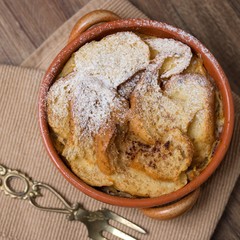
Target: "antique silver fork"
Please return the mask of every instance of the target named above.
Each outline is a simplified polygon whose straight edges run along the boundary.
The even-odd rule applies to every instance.
[[[16,170],[12,170],[0,164],[0,190],[4,190],[5,194],[15,198],[27,200],[35,207],[41,210],[46,211],[61,213],[67,215],[67,219],[73,221],[73,220],[83,222],[87,228],[89,238],[95,240],[108,240],[101,234],[105,231],[110,233],[122,239],[127,240],[135,240],[137,239],[123,232],[109,224],[110,219],[114,220],[135,230],[141,233],[146,234],[145,230],[137,225],[113,212],[107,209],[103,209],[96,211],[89,211],[84,209],[79,203],[75,204],[69,204],[55,189],[50,186],[46,184],[34,181],[26,175]],[[36,197],[42,196],[41,191],[42,187],[48,190],[56,196],[63,204],[63,208],[58,208],[46,207],[39,205],[36,201]],[[20,192],[15,190],[11,186],[11,182],[14,178],[22,181],[25,185],[24,190]]]

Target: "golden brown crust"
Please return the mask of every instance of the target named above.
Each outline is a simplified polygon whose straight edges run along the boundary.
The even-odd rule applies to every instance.
[[[197,74],[187,74],[177,77],[173,77],[169,80],[165,86],[165,94],[178,104],[180,102],[186,116],[188,115],[189,124],[187,125],[187,129],[186,133],[191,139],[194,145],[195,149],[194,153],[193,164],[198,163],[205,161],[208,157],[211,151],[212,146],[215,140],[215,94],[214,88],[210,81],[205,77],[201,75]]]
[[[126,81],[121,84],[117,87],[117,90],[119,94],[120,95],[126,99],[129,100],[130,96],[137,84],[140,80],[144,72],[143,70],[138,72],[132,76]]]
[[[145,71],[137,85],[134,90],[130,96],[130,104],[131,108],[130,109],[131,113],[130,122],[130,129],[141,139],[148,144],[153,144],[157,141],[151,133],[152,127],[150,121],[148,119],[154,118],[154,113],[151,108],[157,104],[158,98],[161,94],[160,89],[158,85],[159,69],[162,65],[164,61],[164,58],[160,57],[151,62]],[[145,116],[148,115],[149,117]]]
[[[201,56],[194,55],[192,58],[190,63],[188,67],[184,70],[183,74],[189,73],[194,74],[200,74],[206,77],[207,77],[207,72],[203,65],[203,61],[201,57]]]
[[[164,61],[160,69],[159,68],[160,76],[163,78],[168,78],[172,76],[180,73],[185,69],[187,68],[189,64],[192,57],[192,55],[191,48],[188,46],[179,41],[173,39],[163,38],[145,38],[144,41],[148,44],[150,48],[151,55],[154,59],[158,55],[164,56]]]
[[[111,164],[111,160],[108,154],[107,155],[107,150],[110,144],[112,138],[113,140],[115,134],[114,134],[116,130],[114,126],[109,128],[102,131],[100,129],[99,135],[98,133],[95,137],[95,146],[96,152],[97,164],[99,168],[104,174],[109,175],[113,174],[115,169],[114,170],[114,166]]]
[[[185,185],[187,184],[187,179],[186,174],[182,174],[176,181],[163,181],[158,179],[158,180],[152,178],[143,171],[132,168],[128,168],[124,173],[120,173],[116,175],[114,175],[114,182],[113,187],[119,190],[119,191],[123,191],[132,195],[132,196],[147,197],[156,197],[173,192],[179,189]]]
[[[135,110],[134,111],[130,111],[132,112],[129,123],[129,127],[130,131],[134,132],[136,136],[138,136],[141,140],[142,141],[147,144],[154,144],[156,141],[149,133],[145,127],[143,123],[138,114],[136,114]],[[135,99],[136,100],[135,96],[132,95],[131,98],[131,108],[134,109],[135,109]]]
[[[75,63],[74,53],[69,60],[67,62],[63,68],[61,72],[58,77],[59,78],[65,77],[69,74],[73,72],[76,66]]]
[[[191,142],[188,137],[181,134],[180,130],[174,129],[168,132],[167,131],[165,138],[162,139],[162,142],[157,142],[154,146],[150,146],[149,148],[142,149],[138,152],[131,165],[133,168],[144,171],[151,177],[155,179],[176,181],[179,177],[181,173],[187,169],[191,163],[193,155],[193,147]]]

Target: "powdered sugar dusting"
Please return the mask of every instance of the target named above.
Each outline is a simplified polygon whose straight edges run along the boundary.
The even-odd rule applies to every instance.
[[[100,80],[93,77],[88,76],[81,80],[81,78],[77,81],[77,85],[73,93],[72,100],[72,108],[73,118],[75,123],[79,128],[77,132],[80,133],[79,137],[88,135],[95,134],[101,129],[99,128],[105,127],[111,119],[115,112],[116,116],[115,117],[120,121],[125,118],[124,115],[126,113],[127,107],[125,99],[119,96],[115,90],[108,87]]]
[[[162,135],[168,128],[178,128],[186,133],[189,124],[192,120],[197,112],[206,109],[206,115],[208,114],[209,104],[209,99],[212,99],[213,93],[213,88],[209,81],[204,76],[197,74],[183,74],[172,76],[171,79],[166,82],[165,90],[161,89],[158,83],[159,72],[158,71],[161,67],[165,58],[166,57],[159,54],[148,66],[141,80],[134,90],[135,101],[137,102],[135,111],[139,114],[147,129],[157,129],[150,133],[154,136]]]
[[[190,46],[196,45],[194,46],[197,48],[197,52],[201,52],[204,53],[207,58],[212,62],[213,62],[215,67],[222,72],[221,68],[219,64],[215,58],[210,52],[197,38],[181,29],[175,27],[162,22],[159,22],[147,19],[127,19],[123,21],[128,25],[134,24],[136,31],[139,29],[140,30],[145,27],[153,27],[158,28],[160,32],[161,31],[167,32],[173,35],[173,39],[175,35],[179,36],[182,40],[183,42]],[[110,23],[106,23],[107,28],[111,29],[116,28],[117,24],[114,26]],[[98,29],[105,28],[105,27],[106,26],[100,25]],[[118,24],[122,27],[123,22]]]
[[[189,64],[191,60],[192,56],[191,49],[186,45],[178,41],[172,39],[160,38],[148,38],[150,39],[145,39],[145,41],[150,47],[152,49],[163,56],[171,57],[172,58],[171,62],[171,66],[160,76],[163,78],[167,78],[174,74],[177,74],[182,72]]]
[[[93,41],[86,44],[77,51],[75,55],[76,68],[78,72],[82,73],[82,74],[96,77],[104,82],[105,85],[116,88],[117,86],[125,81],[138,71],[144,69],[148,65],[149,61],[149,55],[150,55],[148,46],[135,34],[131,32],[120,32],[115,34],[109,35],[99,41]]]
[[[89,76],[85,76],[78,72],[74,72],[63,78],[59,79],[51,88],[48,94],[48,108],[52,111],[49,115],[49,122],[52,128],[63,138],[67,137],[70,130],[70,118],[72,118],[74,125],[74,134],[79,139],[82,137],[90,136],[97,133],[101,127],[106,126],[115,112],[116,118],[120,121],[123,119],[128,107],[125,99],[117,94],[116,90],[108,87],[99,79]],[[63,128],[62,132],[58,131]]]
[[[143,71],[137,73],[136,74],[125,82],[118,86],[118,93],[122,96],[127,99],[129,99],[129,98],[135,87],[140,80],[142,76],[143,72]]]

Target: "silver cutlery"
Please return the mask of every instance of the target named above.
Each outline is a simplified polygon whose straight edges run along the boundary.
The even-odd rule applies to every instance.
[[[41,210],[45,211],[61,213],[67,215],[67,219],[73,221],[79,221],[85,224],[87,228],[89,238],[95,240],[108,240],[102,235],[103,231],[108,232],[122,239],[127,240],[135,240],[137,239],[124,232],[109,224],[109,220],[113,220],[118,222],[134,230],[143,234],[147,233],[144,229],[115,213],[107,209],[103,209],[96,211],[89,211],[83,208],[79,203],[73,204],[69,204],[55,189],[48,185],[43,183],[34,181],[26,175],[16,170],[12,170],[0,164],[0,190],[4,191],[6,195],[16,198],[24,200],[28,200],[31,205]],[[39,205],[36,201],[36,197],[42,196],[41,191],[42,188],[46,189],[55,195],[63,204],[63,208],[58,208],[46,207]],[[19,192],[15,190],[11,187],[11,182],[14,178],[22,181],[25,186],[24,190]]]

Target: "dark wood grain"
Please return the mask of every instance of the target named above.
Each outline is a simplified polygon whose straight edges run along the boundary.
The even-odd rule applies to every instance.
[[[183,29],[197,37],[200,41],[206,45],[219,61],[228,77],[233,90],[240,95],[240,49],[239,45],[240,39],[240,0],[194,0],[190,1],[182,0],[129,0],[136,6],[151,18],[160,21],[166,22]],[[27,57],[62,24],[90,0],[87,0],[19,0],[0,0],[0,63],[15,64],[19,64]],[[224,213],[219,223],[213,236],[213,239],[221,240],[230,239],[240,239],[240,179],[239,179],[228,203]]]
[[[0,63],[14,64],[18,65],[37,48],[41,45],[42,42],[48,38],[51,34],[84,5],[90,1],[86,0],[73,0],[69,1],[59,0],[20,0],[18,1],[14,0],[0,0],[0,44],[1,48],[0,53]]]

